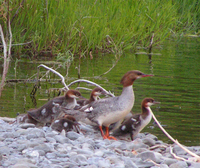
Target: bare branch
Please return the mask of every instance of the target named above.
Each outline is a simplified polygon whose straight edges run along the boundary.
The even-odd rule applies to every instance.
[[[109,91],[105,90],[104,88],[97,84],[91,81],[83,79],[79,79],[79,80],[74,81],[69,84],[68,87],[69,87],[74,84],[79,82],[83,82],[88,83],[92,85],[96,86],[102,89],[106,92],[106,94],[111,96],[114,97],[115,97],[114,94],[113,94]]]
[[[58,72],[51,68],[43,64],[41,64],[38,66],[37,79],[38,81],[39,79],[39,68],[42,67],[43,67],[49,70],[57,75],[61,78],[61,81],[64,86],[66,90],[69,90],[69,87],[66,85],[64,77]]]
[[[184,150],[191,155],[196,158],[197,162],[200,162],[200,156],[197,155],[189,150],[185,147],[172,137],[171,138],[171,134],[170,136],[166,131],[160,124],[156,118],[152,111],[151,112],[152,116],[155,121],[159,127],[169,139],[175,143]]]

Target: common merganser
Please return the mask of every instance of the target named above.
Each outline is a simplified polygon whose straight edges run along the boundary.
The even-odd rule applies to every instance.
[[[92,102],[93,101],[99,100],[98,99],[100,95],[106,95],[106,92],[102,89],[98,87],[94,89],[93,89],[91,93],[89,101],[88,99],[77,100],[77,104],[81,105],[79,106],[84,106]]]
[[[73,130],[75,130],[78,134],[79,132],[79,125],[80,125],[73,116],[66,115],[61,118],[57,119],[56,120],[52,122],[51,127],[54,131],[55,130],[59,132],[62,132],[64,130],[66,132]]]
[[[127,120],[123,122],[119,128],[119,129],[114,132],[114,135],[120,135],[125,133],[130,133],[131,139],[132,141],[136,135],[145,127],[148,125],[152,118],[151,110],[150,106],[156,104],[157,104],[161,103],[156,101],[152,98],[145,98],[142,102],[141,106],[142,110],[142,113],[140,114],[135,114]]]
[[[97,124],[98,124],[101,134],[104,139],[112,139],[116,140],[117,139],[109,135],[109,125],[113,123],[117,122],[125,117],[131,110],[134,104],[135,99],[133,90],[133,86],[132,86],[134,81],[139,78],[152,76],[154,75],[148,75],[141,72],[137,70],[132,70],[134,71],[128,71],[122,78],[120,83],[123,85],[123,89],[121,95],[116,97],[112,97],[95,101],[89,104],[87,109],[84,111],[89,111],[87,117],[89,119],[93,122]],[[102,126],[105,126],[106,130],[106,132],[104,135],[103,129],[102,131]]]
[[[70,90],[69,89],[65,95],[65,96],[56,97],[51,100],[45,104],[41,107],[40,108],[29,111],[28,112],[28,113],[31,117],[37,121],[42,123],[49,124],[55,119],[57,118],[60,112],[61,111],[56,110],[56,105],[58,105],[66,108],[67,109],[73,109],[77,104],[76,98],[78,98],[82,97],[80,92],[75,90],[71,90],[73,89]]]

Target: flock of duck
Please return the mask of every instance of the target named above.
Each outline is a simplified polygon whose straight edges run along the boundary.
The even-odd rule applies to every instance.
[[[150,106],[159,103],[152,98],[145,98],[142,102],[141,109],[142,107],[142,112],[139,114],[132,114],[131,109],[133,108],[135,99],[133,88],[133,83],[136,79],[144,77],[149,77],[154,75],[148,75],[141,72],[137,70],[133,70],[127,72],[122,78],[120,82],[123,86],[122,92],[120,96],[98,99],[100,95],[106,95],[106,92],[100,88],[96,88],[91,92],[90,99],[83,99],[80,92],[76,90],[68,90],[64,96],[55,97],[40,108],[36,109],[29,110],[26,114],[22,114],[17,117],[17,122],[32,123],[36,125],[49,125],[52,129],[60,132],[74,130],[78,132],[82,131],[79,128],[80,123],[84,123],[98,126],[102,135],[103,139],[111,139],[116,140],[115,136],[110,136],[109,128],[113,127],[112,132],[113,135],[121,135],[129,133],[132,139],[150,122],[152,117],[151,112]],[[75,99],[80,98],[79,101]],[[104,131],[104,127],[105,129],[105,134]]]

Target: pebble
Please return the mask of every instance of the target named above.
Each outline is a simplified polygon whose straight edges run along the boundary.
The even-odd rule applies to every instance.
[[[134,141],[130,141],[130,136],[125,137],[121,140],[115,141],[102,138],[99,130],[89,125],[80,124],[80,128],[82,131],[80,134],[72,131],[66,133],[66,136],[50,129],[50,127],[44,127],[38,128],[31,124],[23,124],[19,125],[15,124],[9,124],[0,119],[0,164],[2,168],[38,168],[49,167],[54,168],[71,167],[76,168],[80,167],[95,168],[170,168],[200,168],[200,163],[189,161],[191,156],[184,151],[178,146],[173,144],[173,151],[177,156],[185,158],[187,161],[180,161],[174,158],[170,153],[169,145],[159,140],[156,136],[149,133],[140,133]],[[198,155],[200,152],[200,147],[187,147]],[[149,148],[158,145],[158,147],[150,149]]]

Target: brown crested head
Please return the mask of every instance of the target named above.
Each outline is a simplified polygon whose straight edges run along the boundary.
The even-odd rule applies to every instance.
[[[143,99],[142,103],[142,107],[151,107],[149,106],[156,104],[157,104],[161,103],[156,101],[152,98],[146,98],[144,99]]]
[[[136,70],[131,70],[133,71],[128,71],[122,78],[120,82],[124,87],[132,85],[135,80],[139,78],[152,76],[154,75],[151,75],[145,74],[140,71]]]
[[[65,96],[67,98],[78,98],[82,97],[80,92],[76,90],[75,90],[72,89],[68,90]]]
[[[102,95],[106,95],[106,92],[101,88],[98,87],[94,89],[93,90],[91,94],[92,95],[97,96]]]

